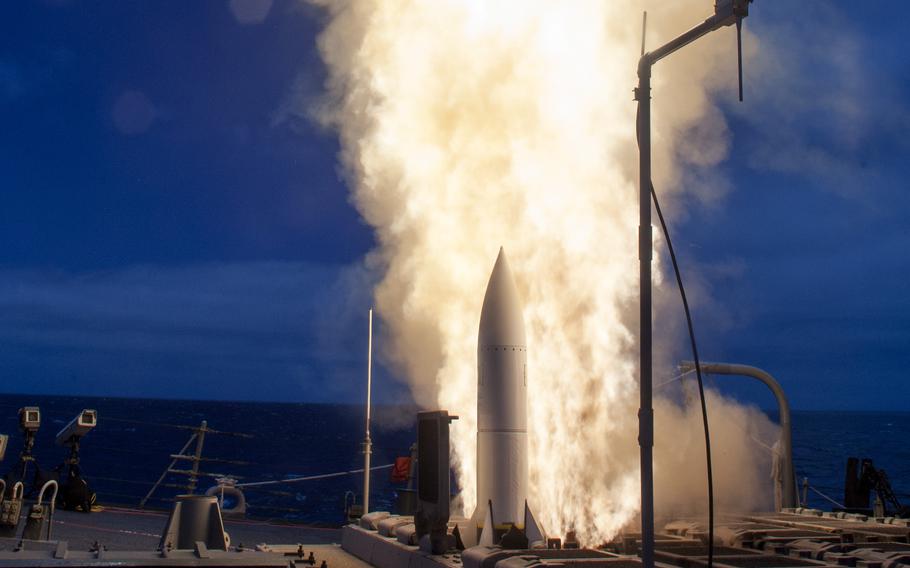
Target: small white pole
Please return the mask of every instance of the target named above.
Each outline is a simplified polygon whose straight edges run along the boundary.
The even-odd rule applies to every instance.
[[[364,481],[363,512],[365,516],[369,511],[370,481],[371,441],[370,433],[371,409],[371,388],[372,354],[372,319],[373,311],[371,307],[369,311],[368,338],[368,355],[367,378],[366,420],[365,435],[365,439],[363,444],[364,462]]]

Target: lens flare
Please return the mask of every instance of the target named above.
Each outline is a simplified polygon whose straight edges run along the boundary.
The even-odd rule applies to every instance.
[[[635,517],[639,506],[637,427],[637,164],[632,93],[640,44],[642,3],[630,0],[553,2],[542,0],[323,1],[329,19],[318,43],[329,73],[328,98],[318,112],[323,121],[337,128],[355,205],[376,233],[379,246],[369,259],[384,275],[375,293],[377,308],[390,331],[391,357],[407,377],[419,404],[448,410],[461,417],[453,426],[453,456],[466,514],[475,508],[476,350],[480,310],[487,279],[501,244],[508,251],[523,304],[528,343],[530,492],[538,519],[551,535],[574,530],[582,543],[596,543],[612,537]],[[655,76],[655,93],[664,97],[654,114],[655,180],[666,192],[676,190],[681,164],[716,164],[726,153],[728,134],[722,118],[707,96],[715,70],[733,66],[729,43],[704,42]],[[698,446],[699,423],[687,409],[662,401],[670,410],[658,419],[657,476],[668,480],[662,502],[687,503],[687,499],[669,499],[678,492],[703,499],[703,446]],[[648,20],[663,23],[649,32],[655,44],[710,13],[710,2],[688,0],[654,8]],[[712,403],[729,409],[735,420],[754,421],[729,403],[713,398]],[[735,460],[726,452],[731,468],[755,468],[751,456]],[[720,456],[746,437],[730,434]],[[687,152],[672,150],[683,132],[687,134]],[[712,117],[711,127],[690,128],[705,117]],[[686,436],[676,444],[666,444],[670,436]],[[753,481],[749,473],[738,473],[744,484]],[[679,481],[691,469],[693,484]]]

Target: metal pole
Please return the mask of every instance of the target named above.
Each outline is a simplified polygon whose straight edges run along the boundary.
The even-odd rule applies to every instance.
[[[417,443],[412,443],[410,447],[410,459],[407,486],[407,490],[413,490],[416,477],[418,459]]]
[[[640,61],[638,71],[639,83],[635,93],[639,106],[638,121],[638,132],[640,152],[640,175],[639,198],[640,204],[639,237],[640,287],[640,389],[639,430],[641,481],[642,563],[645,568],[654,568],[654,507],[652,454],[653,450],[652,367],[652,299],[651,280],[652,240],[650,183],[651,176],[650,119],[650,88],[651,62],[645,54]]]
[[[778,406],[781,430],[780,447],[782,467],[781,507],[786,508],[799,507],[794,470],[792,450],[792,426],[790,409],[788,401],[784,392],[778,381],[767,372],[754,366],[713,362],[700,362],[701,368],[704,373],[723,375],[739,375],[755,378],[767,386],[775,396]],[[683,361],[680,365],[680,369],[686,371],[694,368],[694,363],[690,361]]]
[[[372,319],[373,309],[369,309],[368,338],[367,393],[366,404],[365,439],[363,444],[364,462],[364,481],[363,514],[369,513],[370,481],[371,441],[370,433],[371,411],[371,388],[372,354]]]
[[[652,366],[652,313],[651,264],[652,260],[651,187],[650,89],[651,69],[655,63],[706,34],[722,26],[732,24],[736,21],[735,0],[726,0],[715,4],[715,14],[676,38],[652,51],[641,55],[638,66],[638,86],[635,90],[635,98],[638,102],[638,115],[637,134],[639,146],[640,172],[639,199],[640,211],[639,230],[640,294],[640,389],[639,432],[641,484],[642,562],[644,568],[654,568],[654,526],[653,451]]]
[[[205,435],[207,428],[207,420],[202,420],[197,434],[195,450],[191,471],[189,483],[189,493],[194,494],[197,483],[199,468],[199,464],[201,460]]]

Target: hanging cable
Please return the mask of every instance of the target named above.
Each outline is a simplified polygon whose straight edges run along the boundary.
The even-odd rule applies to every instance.
[[[808,488],[835,506],[841,509],[847,509],[844,505],[833,499],[816,488],[810,485]]]
[[[667,245],[674,271],[685,313],[695,368],[702,414],[706,453],[706,467],[707,471],[709,527],[708,544],[708,568],[713,568],[714,548],[714,490],[710,435],[703,380],[693,323],[675,252],[653,183],[649,179],[649,188],[651,197],[654,204]],[[636,141],[639,142],[640,126],[640,114],[637,110],[636,119]]]
[[[358,469],[326,474],[316,475],[258,482],[251,482],[235,484],[235,487],[241,488],[270,485],[294,483],[297,482],[323,479],[346,476],[347,475],[364,472],[363,468]],[[384,469],[389,469],[395,466],[395,464],[386,464],[388,465],[374,466],[369,469],[373,471]]]
[[[709,425],[708,420],[702,375],[692,319],[679,267],[666,223],[662,213],[653,183],[650,183],[650,191],[667,245],[677,282],[685,313],[696,372],[703,421],[706,450],[706,458],[708,493],[709,516],[708,555],[708,568],[713,567],[714,545],[714,489]]]

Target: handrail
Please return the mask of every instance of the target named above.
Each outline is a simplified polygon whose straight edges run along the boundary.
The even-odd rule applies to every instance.
[[[49,486],[53,485],[53,491],[51,499],[50,497],[48,507],[49,511],[47,521],[46,536],[46,540],[50,540],[52,532],[52,526],[57,496],[59,488],[59,483],[55,480],[47,480],[41,488],[38,495],[37,500],[38,505],[42,504],[45,492]]]

